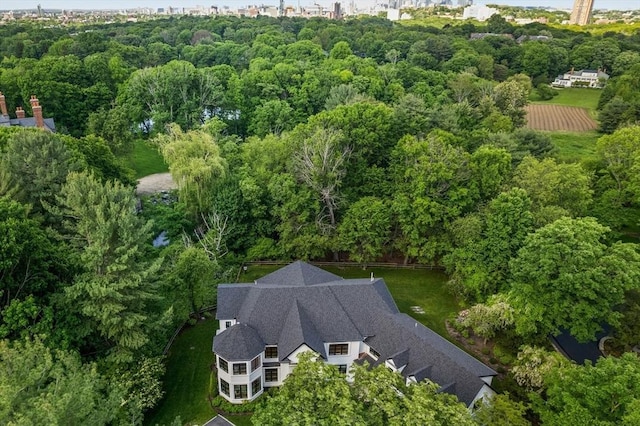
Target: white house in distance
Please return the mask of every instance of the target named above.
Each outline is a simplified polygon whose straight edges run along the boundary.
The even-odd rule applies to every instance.
[[[576,71],[572,70],[564,74],[559,75],[552,83],[552,86],[557,87],[578,87],[599,88],[603,88],[605,81],[609,79],[609,75],[601,70],[582,70]]]
[[[400,313],[383,279],[345,279],[306,263],[298,261],[267,275],[251,284],[223,284],[218,287],[218,307],[216,317],[219,321],[219,329],[212,342],[218,371],[218,391],[224,398],[233,403],[253,400],[266,388],[280,385],[296,366],[300,353],[313,350],[324,362],[335,365],[346,374],[354,363],[367,361],[373,366],[383,364],[402,375],[408,383],[428,379],[440,385],[442,391],[453,394],[470,408],[478,399],[495,394],[490,385],[496,372],[445,339],[407,315]]]
[[[485,21],[495,14],[499,13],[497,9],[488,7],[484,5],[471,5],[464,8],[463,13],[463,19],[475,19],[480,22]]]

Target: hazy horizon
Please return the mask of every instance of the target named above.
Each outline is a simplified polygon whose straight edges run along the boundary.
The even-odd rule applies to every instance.
[[[139,7],[164,8],[169,6],[178,7],[191,7],[202,5],[230,6],[235,8],[253,4],[274,5],[280,4],[278,0],[166,0],[58,0],[2,0],[0,10],[25,10],[36,9],[39,3],[45,9],[82,9],[87,10],[110,9],[130,9]],[[517,6],[555,7],[561,9],[570,9],[573,4],[573,0],[489,0],[475,3],[478,4],[495,4]],[[637,0],[595,0],[593,9],[628,10],[640,9],[640,5]],[[304,6],[318,3],[324,6],[330,6],[335,0],[285,0],[286,5],[300,5]],[[374,0],[356,0],[356,5],[369,6],[374,4]],[[350,0],[342,0],[342,4],[347,4]]]

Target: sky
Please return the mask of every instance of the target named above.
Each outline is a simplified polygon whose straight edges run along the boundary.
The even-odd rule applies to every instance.
[[[227,5],[231,7],[245,6],[249,4],[256,4],[275,5],[279,4],[279,0],[0,0],[0,10],[13,9],[35,9],[39,3],[46,9],[114,9],[140,7],[150,7],[154,8],[171,6],[184,7],[199,5]],[[476,4],[501,4],[517,6],[550,6],[558,8],[571,8],[573,0],[487,0],[485,1],[475,1]],[[640,9],[640,0],[594,0],[594,9],[616,9],[621,10]],[[336,0],[300,0],[301,5],[310,5],[315,2],[328,6]],[[297,4],[299,0],[285,0],[285,4]],[[365,0],[356,0],[356,5],[360,2],[365,3]],[[345,5],[350,0],[342,0]]]

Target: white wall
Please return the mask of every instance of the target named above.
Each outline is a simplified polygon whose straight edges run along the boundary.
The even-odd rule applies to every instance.
[[[221,332],[234,325],[237,323],[236,319],[221,319],[223,320],[219,320],[219,327],[217,331],[216,330],[216,334],[220,334]],[[231,323],[230,324],[229,327],[227,327],[227,322]]]

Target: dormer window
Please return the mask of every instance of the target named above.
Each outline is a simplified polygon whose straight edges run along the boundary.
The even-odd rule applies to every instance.
[[[342,344],[330,344],[329,347],[329,355],[348,355],[349,351],[349,345],[346,343]]]
[[[278,358],[278,351],[277,346],[267,346],[264,353],[265,358]]]
[[[232,322],[230,321],[226,321],[225,324],[225,328],[230,328],[232,324]]]

